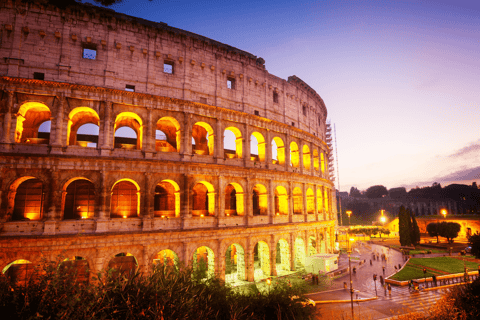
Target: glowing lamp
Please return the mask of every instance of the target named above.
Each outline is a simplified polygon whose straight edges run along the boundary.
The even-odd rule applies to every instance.
[[[267,285],[271,285],[271,280],[272,279],[268,278],[266,280]]]
[[[126,219],[128,217],[125,215],[123,215],[123,218]]]
[[[204,214],[201,214],[200,217],[204,217]]]
[[[277,211],[276,215],[279,216],[279,213]]]
[[[349,240],[350,242],[354,242],[356,240],[354,238],[350,238]]]
[[[441,212],[441,213],[444,217],[445,218],[446,218],[447,212],[447,210],[446,209],[442,209]]]
[[[165,218],[164,214],[163,216],[162,214],[161,218]]]
[[[385,216],[381,216],[380,219],[381,222],[384,223],[386,222],[386,217]]]

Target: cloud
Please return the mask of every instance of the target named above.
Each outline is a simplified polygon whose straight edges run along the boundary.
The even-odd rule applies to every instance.
[[[452,154],[449,155],[448,158],[459,159],[469,158],[473,156],[479,156],[480,154],[480,140],[477,141],[467,146],[460,149]]]
[[[459,170],[448,175],[437,177],[438,182],[447,181],[463,180],[467,180],[480,179],[480,166],[477,166],[477,167]]]

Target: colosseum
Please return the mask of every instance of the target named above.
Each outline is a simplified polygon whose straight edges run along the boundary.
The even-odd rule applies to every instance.
[[[306,257],[316,253],[332,253],[334,249],[336,218],[335,190],[328,168],[329,150],[326,139],[326,106],[316,91],[295,75],[285,80],[268,73],[262,58],[236,48],[184,30],[118,13],[111,10],[83,4],[65,8],[31,2],[1,0],[0,65],[0,160],[0,271],[20,278],[44,259],[57,259],[96,272],[118,265],[146,272],[155,264],[183,261],[197,268],[203,263],[209,275],[215,274],[228,282],[253,281],[302,270]]]

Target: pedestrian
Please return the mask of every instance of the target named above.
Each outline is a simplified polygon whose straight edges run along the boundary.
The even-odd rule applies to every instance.
[[[435,275],[432,275],[432,280],[435,286],[437,286],[437,280]]]
[[[380,275],[380,282],[383,287],[384,285],[384,279],[382,275]]]
[[[355,275],[356,271],[356,267],[353,267],[353,272]]]
[[[401,267],[401,264],[398,264],[398,268],[400,271]]]
[[[385,274],[385,266],[382,267],[383,274]]]
[[[395,272],[397,272],[397,266],[395,264],[394,269],[395,267]]]
[[[372,260],[370,258],[370,264],[372,267]]]
[[[391,294],[391,287],[390,282],[388,285],[388,290],[390,296]]]
[[[373,260],[375,260],[375,254],[373,254]]]

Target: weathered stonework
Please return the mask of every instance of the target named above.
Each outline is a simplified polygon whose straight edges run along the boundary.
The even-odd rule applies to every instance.
[[[324,140],[327,111],[324,102],[314,90],[294,75],[286,81],[268,73],[261,58],[207,38],[160,23],[155,23],[82,4],[65,10],[28,3],[0,1],[1,16],[0,107],[0,270],[20,258],[37,264],[42,256],[53,259],[59,254],[86,259],[91,270],[104,270],[115,255],[125,253],[133,255],[140,268],[147,271],[154,261],[167,261],[163,250],[171,250],[179,260],[193,262],[193,257],[206,256],[209,268],[225,278],[226,251],[245,255],[237,260],[240,279],[254,280],[256,251],[263,275],[276,275],[278,270],[301,268],[305,256],[318,252],[332,252],[336,219],[334,186],[328,175],[328,148]],[[231,151],[224,147],[225,133],[234,135],[235,144]],[[119,137],[116,130],[129,127],[135,137]],[[78,132],[87,124],[98,127],[98,134]],[[41,127],[50,121],[50,129]],[[258,151],[251,155],[251,145]]]

